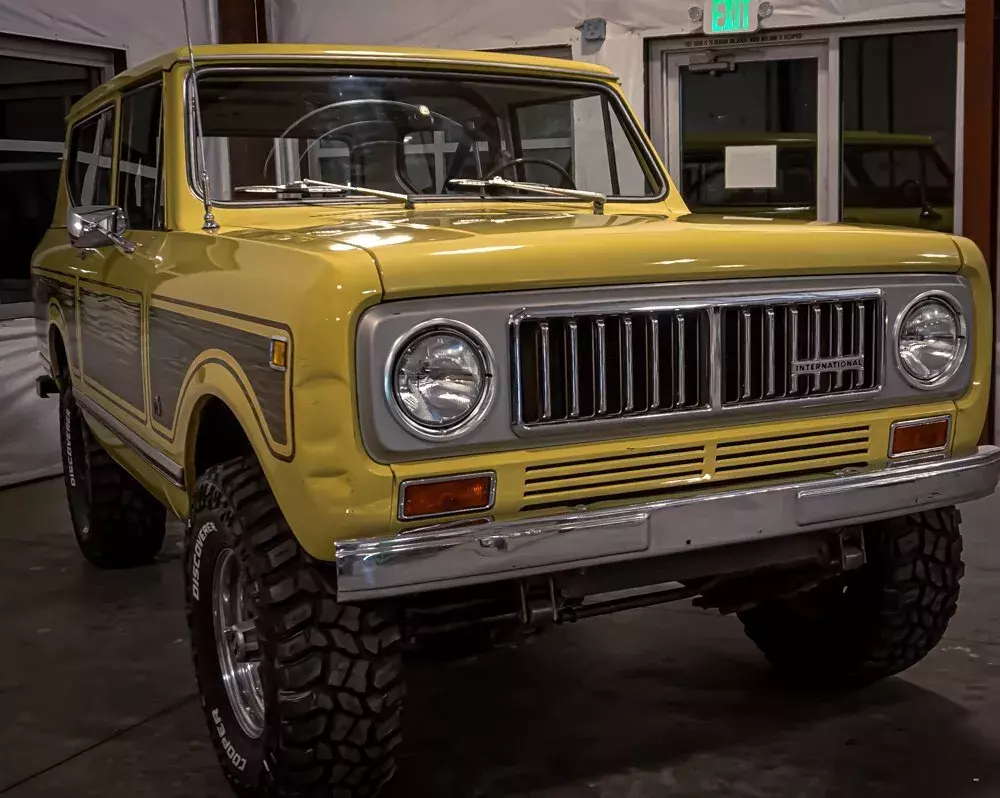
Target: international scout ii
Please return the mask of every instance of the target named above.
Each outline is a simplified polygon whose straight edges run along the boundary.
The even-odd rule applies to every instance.
[[[458,652],[535,633],[545,626],[680,599],[739,615],[752,641],[788,676],[813,685],[858,685],[896,673],[920,660],[939,641],[956,606],[963,566],[957,503],[987,495],[997,484],[1000,449],[981,445],[991,377],[992,293],[983,258],[970,241],[942,233],[691,215],[624,99],[616,77],[598,65],[490,53],[275,45],[185,49],[122,74],[76,103],[70,114],[58,208],[32,262],[40,348],[49,369],[38,392],[58,393],[67,493],[78,546],[94,565],[114,568],[150,563],[163,542],[166,511],[186,519],[186,600],[195,668],[211,737],[230,782],[240,794],[373,796],[392,773],[400,732],[404,651]]]

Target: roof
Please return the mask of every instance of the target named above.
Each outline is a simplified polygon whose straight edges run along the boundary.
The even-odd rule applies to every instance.
[[[781,145],[793,147],[814,147],[816,143],[816,134],[808,133],[733,133],[694,135],[684,136],[684,145],[689,148],[704,147],[763,145]],[[934,140],[931,135],[885,133],[874,131],[843,131],[843,143],[865,145],[934,146]]]
[[[279,43],[275,44],[206,45],[193,47],[196,65],[231,63],[320,62],[332,65],[341,64],[391,66],[406,65],[445,69],[455,68],[479,71],[492,69],[512,73],[546,73],[553,76],[615,79],[614,73],[605,66],[572,60],[531,56],[509,53],[407,47]],[[167,53],[130,69],[90,92],[73,106],[69,115],[74,116],[99,104],[107,97],[154,73],[168,71],[175,65],[188,63],[189,49],[185,47]]]

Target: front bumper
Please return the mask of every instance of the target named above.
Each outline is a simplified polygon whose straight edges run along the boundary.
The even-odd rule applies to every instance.
[[[339,600],[358,601],[503,580],[588,566],[648,558],[860,523],[972,500],[992,493],[1000,477],[1000,448],[982,445],[974,455],[898,466],[830,478],[687,496],[611,509],[407,533],[388,538],[348,540],[336,543]]]

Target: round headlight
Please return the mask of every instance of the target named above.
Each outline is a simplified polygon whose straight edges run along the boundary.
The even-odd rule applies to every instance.
[[[904,376],[913,385],[923,388],[936,387],[951,378],[960,366],[964,357],[966,344],[965,321],[952,302],[942,296],[933,295],[915,301],[901,316],[897,329],[897,347],[898,363]]]
[[[455,435],[468,430],[483,414],[491,392],[492,378],[488,349],[468,332],[450,326],[425,329],[417,333],[402,346],[390,364],[389,380],[398,417],[412,430],[427,437],[439,437]]]

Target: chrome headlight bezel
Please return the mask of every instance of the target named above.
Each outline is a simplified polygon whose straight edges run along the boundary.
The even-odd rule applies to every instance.
[[[496,393],[496,365],[494,353],[484,336],[476,329],[464,323],[446,318],[435,318],[415,326],[395,340],[386,361],[384,371],[384,387],[386,401],[392,415],[405,430],[416,437],[430,441],[442,441],[455,439],[469,433],[483,421],[491,409]],[[434,333],[443,333],[457,337],[469,344],[480,360],[484,381],[483,389],[471,412],[450,426],[435,427],[424,424],[409,414],[404,407],[396,390],[395,373],[400,358],[406,349],[423,337]]]
[[[965,361],[968,350],[968,323],[962,310],[962,306],[955,297],[943,291],[928,291],[920,294],[911,299],[897,316],[895,321],[892,341],[894,357],[898,372],[909,385],[920,390],[935,390],[949,383],[960,370]],[[958,335],[958,343],[955,355],[948,366],[941,374],[930,380],[923,379],[913,374],[906,366],[900,351],[902,328],[907,319],[920,306],[931,301],[945,306],[954,316]]]

